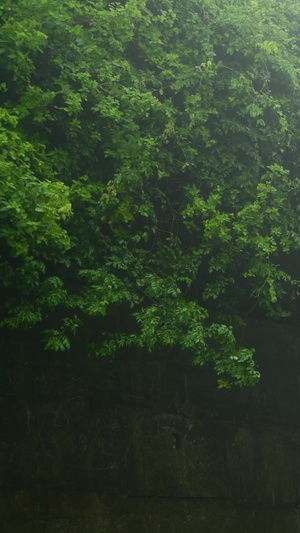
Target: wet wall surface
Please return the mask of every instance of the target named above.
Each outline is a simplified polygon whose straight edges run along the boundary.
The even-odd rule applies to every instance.
[[[130,497],[125,499],[115,498],[104,498],[94,493],[47,493],[43,492],[43,506],[36,507],[37,498],[34,493],[23,495],[14,495],[22,499],[23,511],[19,515],[3,520],[3,533],[51,533],[55,532],[60,533],[66,532],[79,533],[90,531],[99,533],[116,532],[148,533],[158,531],[200,533],[257,533],[269,532],[276,533],[288,532],[292,533],[299,531],[299,516],[297,511],[291,509],[271,508],[260,506],[253,507],[233,504],[226,502],[206,502],[190,499],[136,498]],[[16,502],[10,493],[11,506],[15,506]]]
[[[192,367],[187,354],[166,352],[151,355],[126,353],[113,362],[105,360],[89,361],[79,345],[74,353],[56,355],[36,351],[33,344],[9,339],[2,351],[2,420],[0,457],[1,467],[0,524],[5,533],[50,532],[150,532],[162,530],[168,532],[267,532],[299,532],[300,440],[299,424],[300,418],[300,336],[295,328],[278,326],[264,322],[256,322],[249,325],[243,336],[244,343],[257,347],[257,361],[263,378],[256,388],[217,390],[216,376],[209,370]]]

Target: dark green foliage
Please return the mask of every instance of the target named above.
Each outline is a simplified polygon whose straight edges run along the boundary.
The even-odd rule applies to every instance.
[[[208,0],[129,0],[125,2],[59,0],[5,0],[1,7],[0,66],[3,75],[0,95],[1,181],[0,185],[2,317],[2,324],[14,328],[43,324],[46,347],[57,350],[69,348],[72,335],[92,317],[98,317],[102,342],[91,341],[95,353],[112,356],[124,345],[151,349],[176,345],[193,353],[195,365],[213,361],[222,383],[253,384],[258,378],[250,350],[239,346],[233,333],[253,312],[279,319],[292,313],[299,293],[299,275],[288,265],[300,250],[299,225],[299,136],[300,8],[296,2]]]

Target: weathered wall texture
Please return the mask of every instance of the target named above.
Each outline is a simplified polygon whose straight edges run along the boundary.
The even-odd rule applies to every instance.
[[[3,409],[0,456],[1,468],[0,526],[5,533],[106,532],[152,533],[159,530],[171,532],[290,533],[300,531],[298,511],[300,480],[300,380],[300,337],[294,328],[283,329],[267,323],[253,323],[244,334],[244,341],[257,347],[257,356],[263,379],[257,388],[244,390],[217,390],[214,374],[209,371],[191,367],[187,357],[180,354],[162,353],[151,356],[127,354],[114,363],[107,361],[88,361],[78,346],[77,353],[55,355],[36,352],[30,344],[7,341],[2,350],[2,393],[1,404]]]

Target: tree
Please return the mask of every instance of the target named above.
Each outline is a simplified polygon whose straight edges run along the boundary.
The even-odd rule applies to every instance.
[[[251,315],[284,319],[294,311],[299,293],[299,277],[289,263],[299,254],[299,98],[299,44],[300,8],[295,2],[208,0],[130,0],[121,2],[66,0],[5,0],[1,8],[0,62],[5,81],[1,86],[1,135],[3,150],[1,157],[1,257],[2,325],[15,328],[43,325],[45,347],[57,350],[69,348],[72,335],[96,316],[103,331],[89,346],[94,353],[111,356],[124,346],[136,346],[148,350],[169,346],[191,351],[195,365],[213,362],[222,384],[253,385],[259,376],[254,364],[253,350],[239,346],[234,333]]]

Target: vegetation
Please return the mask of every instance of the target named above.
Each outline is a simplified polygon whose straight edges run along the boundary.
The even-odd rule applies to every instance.
[[[42,327],[45,347],[56,350],[68,349],[73,335],[93,322],[99,324],[97,335],[91,335],[89,349],[96,354],[112,356],[123,347],[134,346],[149,350],[172,346],[191,351],[195,365],[212,361],[223,386],[230,382],[240,385],[254,384],[260,376],[255,369],[252,350],[240,346],[233,333],[251,316],[285,318],[295,311],[299,294],[299,274],[293,266],[300,252],[300,200],[299,162],[300,119],[300,4],[294,0],[124,0],[120,3],[101,0],[3,0],[0,10],[0,67],[3,74],[0,95],[1,180],[0,185],[1,317],[3,327],[20,328]]]

